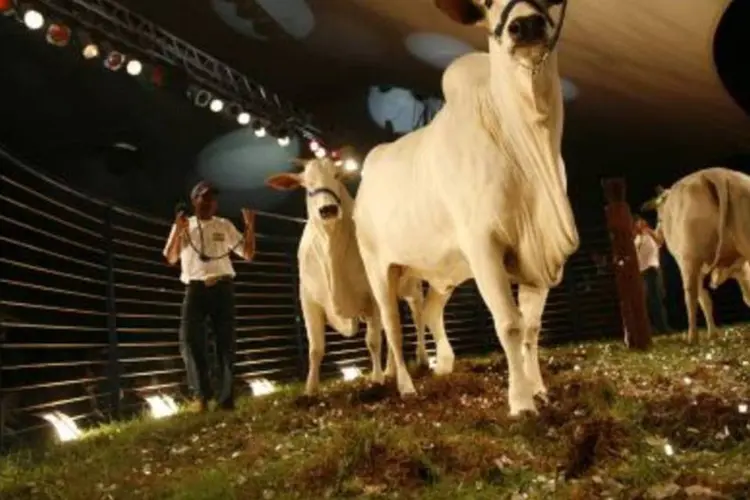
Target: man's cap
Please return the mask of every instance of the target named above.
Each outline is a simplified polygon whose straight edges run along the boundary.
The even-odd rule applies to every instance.
[[[193,188],[190,195],[191,199],[194,199],[208,192],[211,192],[216,195],[219,192],[217,188],[207,181],[204,180],[197,183]]]

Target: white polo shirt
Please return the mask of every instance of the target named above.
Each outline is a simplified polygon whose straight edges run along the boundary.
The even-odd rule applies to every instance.
[[[650,267],[658,268],[660,267],[659,256],[659,248],[657,242],[649,235],[638,234],[634,239],[640,272],[644,271]]]
[[[236,276],[230,257],[227,253],[232,249],[239,256],[243,255],[242,235],[230,220],[219,217],[213,217],[209,220],[201,221],[199,227],[198,220],[194,215],[188,218],[189,228],[182,240],[182,249],[180,254],[181,270],[180,280],[187,285],[193,279],[203,281],[207,279],[227,275]],[[168,243],[176,229],[174,223],[162,254],[167,255]],[[200,258],[200,251],[213,260],[204,263]],[[213,259],[213,257],[225,256],[219,259]],[[189,234],[190,241],[186,239]]]

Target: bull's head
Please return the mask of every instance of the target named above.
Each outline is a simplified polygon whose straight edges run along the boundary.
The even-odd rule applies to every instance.
[[[326,226],[331,226],[342,218],[345,208],[342,201],[348,194],[342,181],[346,179],[350,174],[343,169],[337,166],[328,158],[320,159],[296,160],[292,163],[303,170],[299,173],[291,172],[273,175],[266,180],[266,184],[273,189],[286,191],[303,188],[307,191],[307,208],[308,218],[314,222],[319,222]]]
[[[435,0],[436,6],[453,20],[462,24],[483,24],[493,39],[513,57],[525,63],[537,64],[547,51],[556,24],[549,11],[553,6],[562,4],[564,0]]]

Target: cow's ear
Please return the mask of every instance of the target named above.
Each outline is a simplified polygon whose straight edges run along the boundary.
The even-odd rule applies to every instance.
[[[475,4],[472,0],[434,0],[435,5],[445,14],[453,20],[461,24],[468,25],[476,24],[484,19],[484,13],[480,7]]]
[[[274,175],[266,179],[265,184],[273,189],[286,191],[293,190],[301,187],[301,175],[294,173],[283,173]]]

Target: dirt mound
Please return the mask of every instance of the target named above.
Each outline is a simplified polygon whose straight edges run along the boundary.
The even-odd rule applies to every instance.
[[[680,393],[665,399],[646,402],[645,410],[641,423],[644,428],[668,438],[682,448],[722,451],[741,441],[750,439],[750,430],[747,426],[747,415],[741,414],[736,406],[713,394],[703,393],[694,396],[686,393]]]

